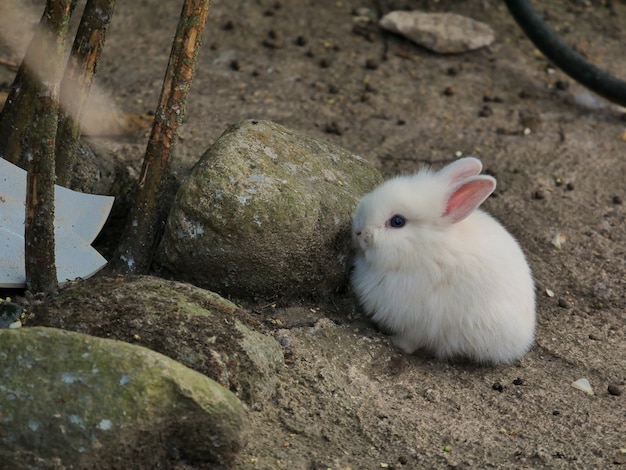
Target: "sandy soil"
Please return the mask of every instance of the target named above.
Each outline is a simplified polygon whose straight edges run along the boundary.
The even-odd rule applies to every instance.
[[[255,310],[255,314],[284,344],[287,359],[272,401],[250,404],[249,442],[237,469],[494,468],[604,468],[626,463],[626,401],[606,391],[610,384],[626,389],[626,222],[626,124],[623,110],[591,95],[541,58],[498,0],[387,1],[325,0],[314,1],[214,0],[176,157],[176,167],[181,177],[228,124],[247,118],[267,119],[332,141],[372,161],[388,176],[417,169],[427,162],[439,166],[459,154],[480,156],[488,172],[498,178],[498,190],[484,206],[519,238],[534,272],[539,297],[536,347],[521,361],[513,366],[481,367],[464,363],[440,363],[427,356],[404,357],[355,310],[349,297],[323,306],[308,302]],[[125,112],[144,113],[154,111],[181,2],[146,0],[119,3],[100,68],[98,87]],[[357,13],[378,13],[405,7],[464,14],[492,25],[497,39],[488,49],[452,56],[435,55],[357,19]],[[582,2],[542,1],[540,11],[570,44],[600,66],[626,78],[623,52],[626,5],[623,0]],[[126,137],[98,142],[136,171],[146,145],[145,131]],[[572,380],[588,377],[595,391],[593,397],[571,387]],[[550,241],[560,232],[567,237],[560,251]],[[0,81],[11,81],[11,72],[3,69]]]

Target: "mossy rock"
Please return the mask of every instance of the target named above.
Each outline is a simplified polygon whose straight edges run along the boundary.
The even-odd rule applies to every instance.
[[[31,468],[88,468],[92,469],[133,468],[139,469],[170,468],[177,463],[209,465],[213,468],[229,468],[243,445],[244,412],[241,403],[233,394],[209,378],[149,349],[121,342],[46,327],[25,327],[14,330],[0,330],[0,356],[4,373],[0,387],[0,466],[17,470]]]
[[[245,298],[256,296],[280,296],[285,297],[326,295],[346,287],[350,265],[351,243],[350,233],[351,216],[360,198],[381,182],[381,175],[373,166],[359,156],[326,141],[307,136],[268,121],[246,120],[230,127],[202,157],[177,193],[157,255],[157,263],[175,279],[184,280],[220,293]]]
[[[163,354],[217,381],[247,403],[262,403],[270,397],[275,387],[277,369],[283,366],[284,359],[281,347],[273,337],[255,329],[255,325],[245,325],[251,321],[250,315],[238,306],[214,293],[191,285],[149,276],[116,276],[91,279],[67,285],[54,296],[26,308],[35,317],[29,320],[29,324],[60,328],[101,337],[115,339],[144,346]]]

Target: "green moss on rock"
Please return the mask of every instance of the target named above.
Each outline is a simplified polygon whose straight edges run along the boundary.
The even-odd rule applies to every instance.
[[[7,468],[28,468],[34,457],[47,466],[58,462],[65,468],[121,468],[131,464],[133,468],[155,468],[167,462],[186,461],[227,466],[242,447],[243,409],[238,399],[230,392],[212,380],[160,354],[139,346],[50,328],[34,327],[15,330],[0,330],[0,355],[3,366],[3,379],[0,385],[0,459]]]
[[[162,267],[177,278],[220,292],[242,297],[257,295],[305,296],[332,292],[345,286],[349,269],[351,216],[360,198],[380,183],[381,177],[378,171],[362,158],[329,142],[306,136],[271,122],[247,120],[230,127],[203,156],[177,194],[157,256]]]

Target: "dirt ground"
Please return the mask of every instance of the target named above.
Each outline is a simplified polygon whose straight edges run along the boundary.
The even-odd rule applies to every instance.
[[[319,305],[309,301],[254,310],[285,347],[286,360],[272,401],[251,404],[248,444],[237,465],[239,469],[510,468],[607,468],[626,463],[626,205],[626,122],[624,110],[593,96],[553,67],[538,53],[498,0],[381,1],[367,0],[214,0],[177,150],[176,170],[181,177],[229,124],[247,118],[268,119],[349,148],[377,165],[386,176],[416,170],[425,164],[441,165],[460,155],[477,155],[498,181],[498,189],[484,206],[517,237],[527,254],[536,279],[538,315],[536,345],[524,359],[512,366],[480,367],[465,363],[441,363],[425,355],[403,356],[357,312],[349,298]],[[141,113],[154,111],[180,9],[181,1],[144,0],[140,2],[119,2],[99,70],[98,86],[124,112]],[[626,4],[623,0],[557,1],[534,2],[561,36],[594,63],[626,79],[624,52]],[[497,32],[493,46],[471,53],[448,56],[435,55],[358,17],[406,8],[457,12],[487,23]],[[146,145],[146,130],[132,135],[98,142],[136,171]],[[588,377],[596,394],[590,396],[572,387],[572,380]],[[560,250],[551,241],[559,232],[567,237]],[[12,72],[1,69],[0,81],[10,82]],[[616,385],[622,396],[607,393],[608,385]]]

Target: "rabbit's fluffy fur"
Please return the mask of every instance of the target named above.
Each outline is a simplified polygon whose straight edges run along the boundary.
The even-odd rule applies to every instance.
[[[533,343],[535,326],[535,292],[530,268],[518,243],[495,219],[477,208],[495,188],[495,179],[489,176],[477,176],[483,166],[478,159],[463,157],[438,172],[423,170],[413,175],[397,177],[388,181],[362,199],[354,215],[353,236],[356,252],[352,281],[354,289],[361,304],[374,321],[392,333],[392,342],[402,350],[410,354],[419,348],[429,350],[439,358],[461,356],[483,363],[508,363],[518,359],[526,353]],[[391,220],[396,214],[406,222],[400,227],[393,227]]]

